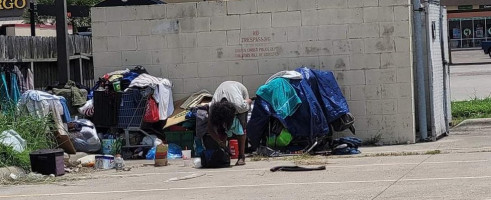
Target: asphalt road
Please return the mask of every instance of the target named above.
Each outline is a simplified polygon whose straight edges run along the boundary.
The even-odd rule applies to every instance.
[[[246,166],[226,169],[202,170],[187,168],[176,165],[159,168],[145,167],[122,173],[104,172],[94,174],[92,179],[53,184],[40,185],[6,186],[0,187],[0,199],[73,199],[196,199],[484,199],[491,198],[491,192],[488,187],[491,183],[491,152],[480,152],[478,153],[465,153],[409,156],[396,156],[329,159],[326,171],[298,172],[270,172],[268,168],[279,165],[291,165],[291,161],[272,161],[248,162]],[[171,181],[173,179],[190,176],[195,177],[187,180]]]
[[[476,65],[454,65],[450,66],[450,71],[451,75],[450,79],[451,97],[452,101],[458,101],[467,100],[475,98],[483,98],[491,96],[491,64],[480,64]],[[463,62],[468,63],[491,62],[491,58],[489,56],[485,55],[480,51],[458,51],[453,53],[453,63],[461,63]]]

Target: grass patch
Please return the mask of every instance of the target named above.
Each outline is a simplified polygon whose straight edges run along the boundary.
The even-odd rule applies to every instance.
[[[24,151],[20,153],[12,149],[12,147],[0,144],[0,167],[15,166],[22,168],[28,171],[30,170],[30,164],[29,153],[39,149],[56,148],[56,141],[54,135],[48,130],[52,130],[52,125],[50,116],[40,118],[26,114],[19,114],[14,104],[7,104],[7,108],[2,113],[0,110],[0,133],[7,130],[14,130],[27,142],[26,147]],[[3,103],[4,109],[6,104]]]
[[[462,121],[466,119],[485,118],[490,118],[491,116],[491,97],[486,98],[482,99],[475,98],[471,100],[467,101],[456,101],[451,103],[452,111],[452,116],[454,119],[453,124],[456,125]]]
[[[428,151],[424,153],[427,155],[434,155],[439,154],[442,152],[439,150],[431,150],[433,151]]]

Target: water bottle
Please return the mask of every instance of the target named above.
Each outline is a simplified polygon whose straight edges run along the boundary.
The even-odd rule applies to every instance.
[[[116,170],[119,171],[119,170],[123,170],[124,166],[124,161],[120,154],[117,154],[115,157],[114,161]]]

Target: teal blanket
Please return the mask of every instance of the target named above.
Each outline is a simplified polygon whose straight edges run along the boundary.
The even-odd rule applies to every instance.
[[[276,78],[267,84],[260,87],[256,94],[269,103],[273,107],[275,111],[280,117],[284,119],[289,116],[293,115],[300,105],[302,103],[295,90],[290,84],[289,81],[283,78]]]

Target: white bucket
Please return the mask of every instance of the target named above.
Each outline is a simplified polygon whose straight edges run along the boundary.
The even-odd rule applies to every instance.
[[[190,160],[192,158],[191,154],[191,150],[182,150],[182,156],[183,160]]]

